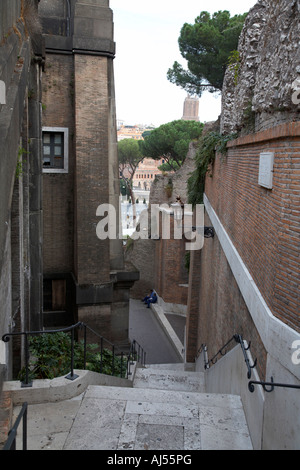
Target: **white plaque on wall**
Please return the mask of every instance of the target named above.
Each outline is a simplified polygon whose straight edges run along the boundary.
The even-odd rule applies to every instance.
[[[259,171],[259,178],[258,183],[262,186],[269,189],[272,189],[273,183],[273,175],[274,157],[274,153],[270,152],[265,152],[260,154]]]
[[[1,80],[0,81],[0,104],[6,104],[6,89],[5,82]]]

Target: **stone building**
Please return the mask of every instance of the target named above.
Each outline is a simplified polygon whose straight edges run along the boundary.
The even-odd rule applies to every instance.
[[[0,112],[0,306],[0,339],[3,334],[18,331],[41,329],[42,325],[42,199],[41,172],[41,77],[44,59],[41,31],[37,16],[38,0],[2,0],[0,4],[0,77],[1,89]],[[10,378],[21,367],[20,352],[23,346],[19,337],[14,342],[6,343],[0,341],[0,366],[1,378]]]
[[[199,121],[199,98],[197,97],[192,96],[188,95],[185,99],[183,109],[183,113],[182,120],[186,120]]]
[[[122,124],[117,130],[117,137],[118,141],[125,139],[131,138],[135,140],[143,140],[143,139],[142,135],[145,130],[146,129],[142,127],[137,125],[126,125]]]
[[[122,241],[118,239],[99,239],[95,231],[100,219],[96,209],[103,204],[110,204],[115,208],[117,221],[119,213],[119,177],[117,153],[117,137],[115,107],[113,61],[115,53],[115,44],[113,38],[113,17],[108,0],[79,1],[41,0],[39,10],[45,41],[46,65],[43,80],[43,221],[44,323],[48,325],[60,325],[70,324],[75,320],[84,321],[106,338],[119,344],[127,344],[128,338],[129,291],[138,273],[126,271],[123,258]]]
[[[154,181],[156,176],[163,174],[158,168],[164,163],[164,159],[156,160],[148,158],[144,158],[138,165],[134,174],[133,179],[133,187],[136,188],[146,190],[150,190],[151,186]]]

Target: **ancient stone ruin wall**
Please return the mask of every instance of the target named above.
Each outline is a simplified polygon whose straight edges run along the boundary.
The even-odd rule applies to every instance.
[[[300,100],[294,95],[296,87],[295,79],[300,81],[300,56],[299,52],[300,14],[300,0],[260,0],[250,11],[241,34],[238,47],[239,59],[235,67],[229,67],[225,75],[222,96],[221,133],[226,134],[238,132],[242,134],[263,130],[281,123],[299,120]]]
[[[176,197],[180,197],[183,203],[187,204],[188,199],[187,188],[187,181],[191,174],[195,168],[195,156],[197,148],[196,142],[191,142],[184,163],[180,169],[173,174],[172,173],[161,176],[156,176],[151,187],[150,196],[150,204],[170,204],[176,202]]]

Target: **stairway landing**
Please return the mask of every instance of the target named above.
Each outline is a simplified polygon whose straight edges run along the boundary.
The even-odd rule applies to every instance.
[[[88,386],[87,390],[79,397],[63,402],[29,406],[28,419],[28,428],[29,434],[28,449],[98,450],[251,450],[252,446],[240,397],[233,395],[210,394],[203,392],[203,378],[201,374],[184,371],[182,365],[155,365],[137,370],[133,388],[104,386]]]

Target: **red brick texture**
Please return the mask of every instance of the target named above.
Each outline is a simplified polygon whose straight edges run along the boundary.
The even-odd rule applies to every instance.
[[[225,158],[218,157],[213,168],[212,178],[207,178],[206,187],[207,196],[257,285],[273,314],[293,329],[300,331],[300,313],[299,290],[300,266],[299,262],[300,240],[300,123],[290,123],[231,142]],[[258,185],[259,154],[265,151],[275,152],[273,180],[273,189],[266,189]]]
[[[108,59],[104,57],[99,57],[76,55],[75,59],[76,137],[76,249],[76,271],[78,284],[100,284],[110,281],[109,239],[101,240],[96,236],[96,226],[100,219],[96,215],[97,207],[101,204],[109,202],[108,197],[109,192],[108,125]]]
[[[43,211],[44,225],[43,242],[44,246],[43,255],[43,265],[44,273],[60,272],[61,273],[73,271],[74,259],[73,260],[74,221],[73,216],[74,212],[73,193],[75,152],[74,151],[74,108],[73,104],[74,86],[74,78],[73,57],[71,56],[49,54],[43,79],[43,125],[49,127],[64,127],[69,129],[69,172],[60,174],[43,174]]]
[[[212,169],[212,177],[206,177],[206,195],[273,314],[296,331],[300,331],[300,314],[299,289],[300,267],[299,261],[300,243],[300,123],[290,123],[232,141],[228,146],[228,153],[226,157],[218,155]],[[201,253],[196,253],[191,270],[187,328],[187,350],[188,360],[192,360],[202,343],[209,345],[209,356],[213,355],[235,333],[243,334],[244,339],[252,342],[251,350],[254,357],[259,357],[259,373],[264,376],[266,352],[234,278],[217,237],[213,239],[206,239]],[[265,189],[258,184],[259,163],[260,153],[267,151],[274,152],[273,189]],[[211,223],[206,215],[206,225]]]
[[[170,239],[165,239],[161,238],[155,242],[155,273],[154,288],[160,297],[162,297],[165,302],[178,304],[187,305],[188,288],[183,286],[188,283],[188,272],[185,266],[185,239],[174,239],[174,218],[172,214],[170,217]],[[160,235],[161,233],[162,225],[160,222]]]

